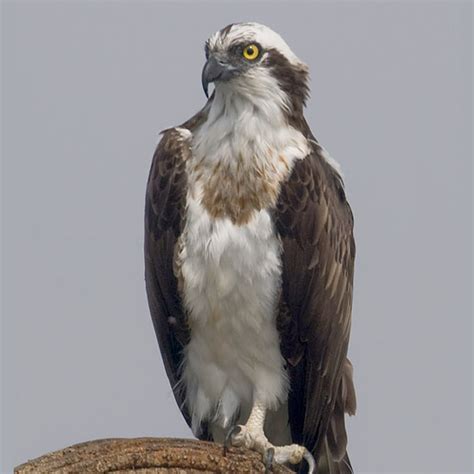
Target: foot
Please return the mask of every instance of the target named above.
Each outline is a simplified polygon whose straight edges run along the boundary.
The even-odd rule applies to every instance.
[[[298,464],[304,459],[307,461],[309,474],[315,473],[315,460],[309,451],[303,446],[295,444],[284,446],[275,446],[270,443],[266,437],[262,429],[257,428],[253,428],[247,425],[237,425],[231,429],[226,437],[226,446],[230,445],[238,447],[244,447],[251,449],[260,453],[266,466],[266,472],[270,472],[270,469],[274,462],[281,464]]]

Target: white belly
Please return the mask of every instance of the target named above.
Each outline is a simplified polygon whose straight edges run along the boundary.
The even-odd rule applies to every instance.
[[[260,211],[244,226],[235,226],[227,219],[212,220],[198,202],[188,196],[186,223],[180,255],[184,300],[191,330],[191,340],[185,350],[182,381],[185,385],[187,396],[186,402],[193,419],[193,432],[197,430],[201,421],[213,421],[223,426],[227,425],[239,408],[245,409],[256,396],[273,408],[286,400],[288,382],[279,346],[279,337],[276,327],[276,310],[281,284],[280,243],[276,235],[268,212]]]

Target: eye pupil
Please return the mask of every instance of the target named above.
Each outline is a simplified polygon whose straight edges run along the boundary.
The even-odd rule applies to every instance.
[[[251,46],[247,48],[247,54],[249,55],[253,55],[254,51],[253,46],[252,48]]]

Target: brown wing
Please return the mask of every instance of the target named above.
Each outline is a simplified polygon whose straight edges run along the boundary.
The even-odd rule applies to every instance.
[[[179,372],[182,359],[182,350],[188,340],[189,335],[178,289],[178,283],[174,273],[174,263],[175,247],[183,225],[183,215],[186,184],[185,162],[189,150],[180,133],[173,129],[164,132],[154,155],[147,185],[145,209],[145,281],[150,311],[166,371],[177,402],[188,424],[190,419],[184,405],[184,393],[179,384]]]
[[[311,154],[304,159],[296,162],[290,178],[282,187],[275,217],[275,222],[283,244],[282,264],[283,270],[281,311],[278,323],[281,336],[281,350],[288,363],[291,382],[289,401],[290,424],[294,442],[303,443],[317,459],[327,443],[334,459],[341,461],[346,455],[345,444],[344,412],[356,407],[351,375],[345,365],[350,332],[353,276],[355,250],[352,213],[346,200],[341,179],[323,158],[321,148],[315,143]],[[340,412],[342,405],[342,428]]]
[[[178,287],[178,281],[175,270],[175,255],[177,243],[184,224],[184,212],[187,181],[185,165],[190,153],[189,143],[177,129],[166,130],[154,154],[147,185],[145,209],[145,236],[144,243],[146,288],[151,315],[165,367],[176,400],[189,426],[191,422],[190,417],[185,405],[185,392],[180,383],[180,372],[184,347],[189,341],[189,331]],[[212,97],[205,108],[180,127],[192,131],[204,120]],[[207,428],[202,426],[200,435],[200,439],[208,439]]]

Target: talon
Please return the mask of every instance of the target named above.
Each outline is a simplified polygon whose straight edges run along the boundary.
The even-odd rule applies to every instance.
[[[227,454],[228,450],[232,445],[232,437],[241,432],[241,427],[238,425],[233,425],[228,431],[225,437],[223,451],[224,458]]]
[[[315,473],[316,465],[315,459],[309,450],[305,449],[303,456],[303,457],[306,461],[308,465],[308,474],[313,474]]]
[[[275,453],[275,449],[274,448],[270,448],[268,449],[267,449],[264,456],[265,470],[265,474],[269,474],[271,473],[274,460]]]

